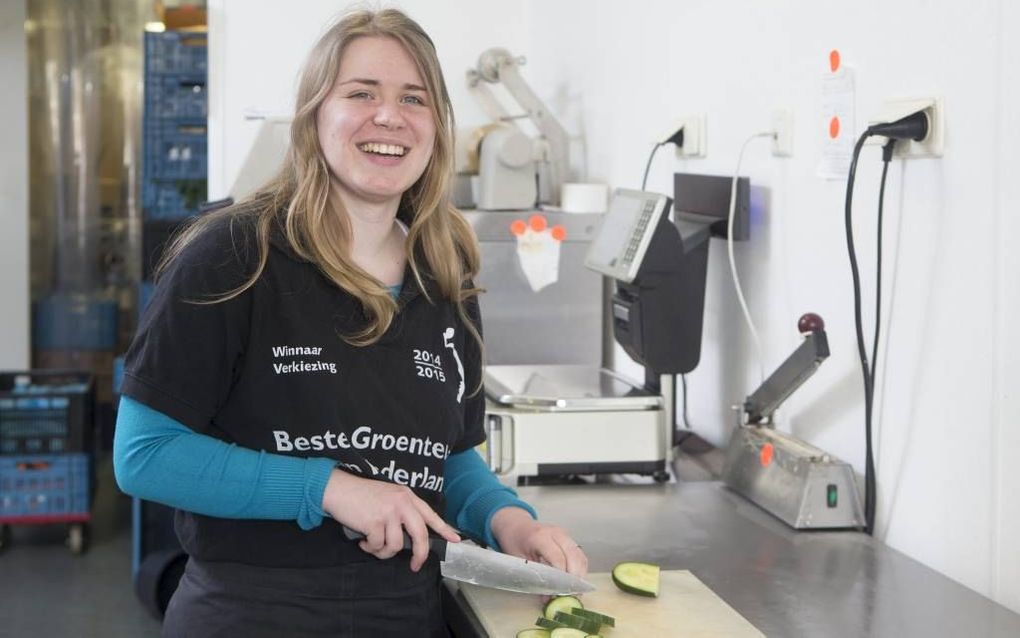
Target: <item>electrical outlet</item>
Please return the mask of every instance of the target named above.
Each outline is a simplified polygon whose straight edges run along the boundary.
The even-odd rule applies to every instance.
[[[925,98],[899,99],[885,101],[879,116],[869,122],[869,124],[894,122],[923,110],[928,115],[929,133],[922,141],[904,140],[898,141],[894,149],[894,158],[905,158],[942,157],[945,131],[943,97],[929,97]],[[887,138],[880,136],[874,138],[877,143],[884,143]]]
[[[681,158],[706,157],[706,114],[684,116],[678,119],[678,128],[682,126],[684,138],[683,145],[676,148],[676,157]]]
[[[772,114],[772,129],[775,133],[772,143],[772,155],[778,157],[788,157],[792,156],[793,144],[793,114],[791,110],[787,109],[775,109]]]

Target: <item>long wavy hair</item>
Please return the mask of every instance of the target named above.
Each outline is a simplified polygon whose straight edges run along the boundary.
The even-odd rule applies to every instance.
[[[453,302],[470,333],[481,347],[481,337],[465,310],[465,302],[481,290],[470,284],[479,271],[479,247],[471,227],[450,202],[450,186],[453,172],[454,120],[451,102],[432,41],[418,23],[396,9],[376,11],[361,10],[346,14],[329,28],[312,49],[300,77],[294,118],[290,130],[290,145],[282,169],[273,179],[231,207],[200,217],[173,240],[165,252],[157,272],[164,271],[199,234],[219,218],[253,214],[256,219],[257,268],[243,284],[208,303],[222,302],[243,293],[259,279],[268,259],[271,229],[278,223],[295,254],[315,264],[328,279],[360,300],[366,319],[364,327],[351,334],[340,335],[349,344],[361,346],[373,344],[387,331],[398,308],[386,286],[354,263],[351,257],[352,230],[346,209],[331,187],[332,175],[319,142],[316,124],[317,110],[330,93],[338,75],[345,47],[356,38],[369,36],[394,38],[406,49],[415,62],[427,90],[436,132],[431,158],[421,177],[403,194],[399,214],[408,227],[405,248],[413,276],[432,304],[425,278],[432,277],[442,297]]]

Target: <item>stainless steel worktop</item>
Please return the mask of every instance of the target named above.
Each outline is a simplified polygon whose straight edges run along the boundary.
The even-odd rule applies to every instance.
[[[1020,637],[1020,616],[866,535],[858,532],[797,532],[714,481],[660,485],[614,485],[606,484],[519,488],[519,495],[537,509],[543,521],[566,526],[589,555],[591,572],[609,571],[616,562],[627,560],[651,561],[665,568],[689,570],[769,637],[906,637],[961,636],[969,637]],[[468,612],[460,625],[479,631]],[[454,594],[452,607],[464,607],[463,600]]]

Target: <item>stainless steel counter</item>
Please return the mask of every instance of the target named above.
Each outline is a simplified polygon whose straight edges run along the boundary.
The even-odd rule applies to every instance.
[[[1020,636],[1020,616],[864,534],[853,532],[796,532],[714,481],[657,485],[589,485],[519,488],[520,496],[537,508],[542,520],[567,527],[589,555],[591,572],[609,571],[616,562],[631,560],[653,562],[665,568],[689,570],[769,637],[906,637],[963,636],[967,638]],[[482,635],[461,597],[453,595],[447,612],[463,616],[452,623],[457,635]]]

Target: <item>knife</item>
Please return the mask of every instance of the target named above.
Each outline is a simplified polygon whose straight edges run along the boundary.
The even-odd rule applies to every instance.
[[[563,595],[589,592],[597,589],[593,585],[580,578],[551,566],[463,543],[448,543],[443,537],[429,537],[429,550],[439,558],[441,574],[445,577],[482,586],[523,593],[550,595]],[[351,540],[360,540],[365,538],[364,534],[343,526],[344,535]],[[404,549],[411,550],[411,538],[404,532]]]

